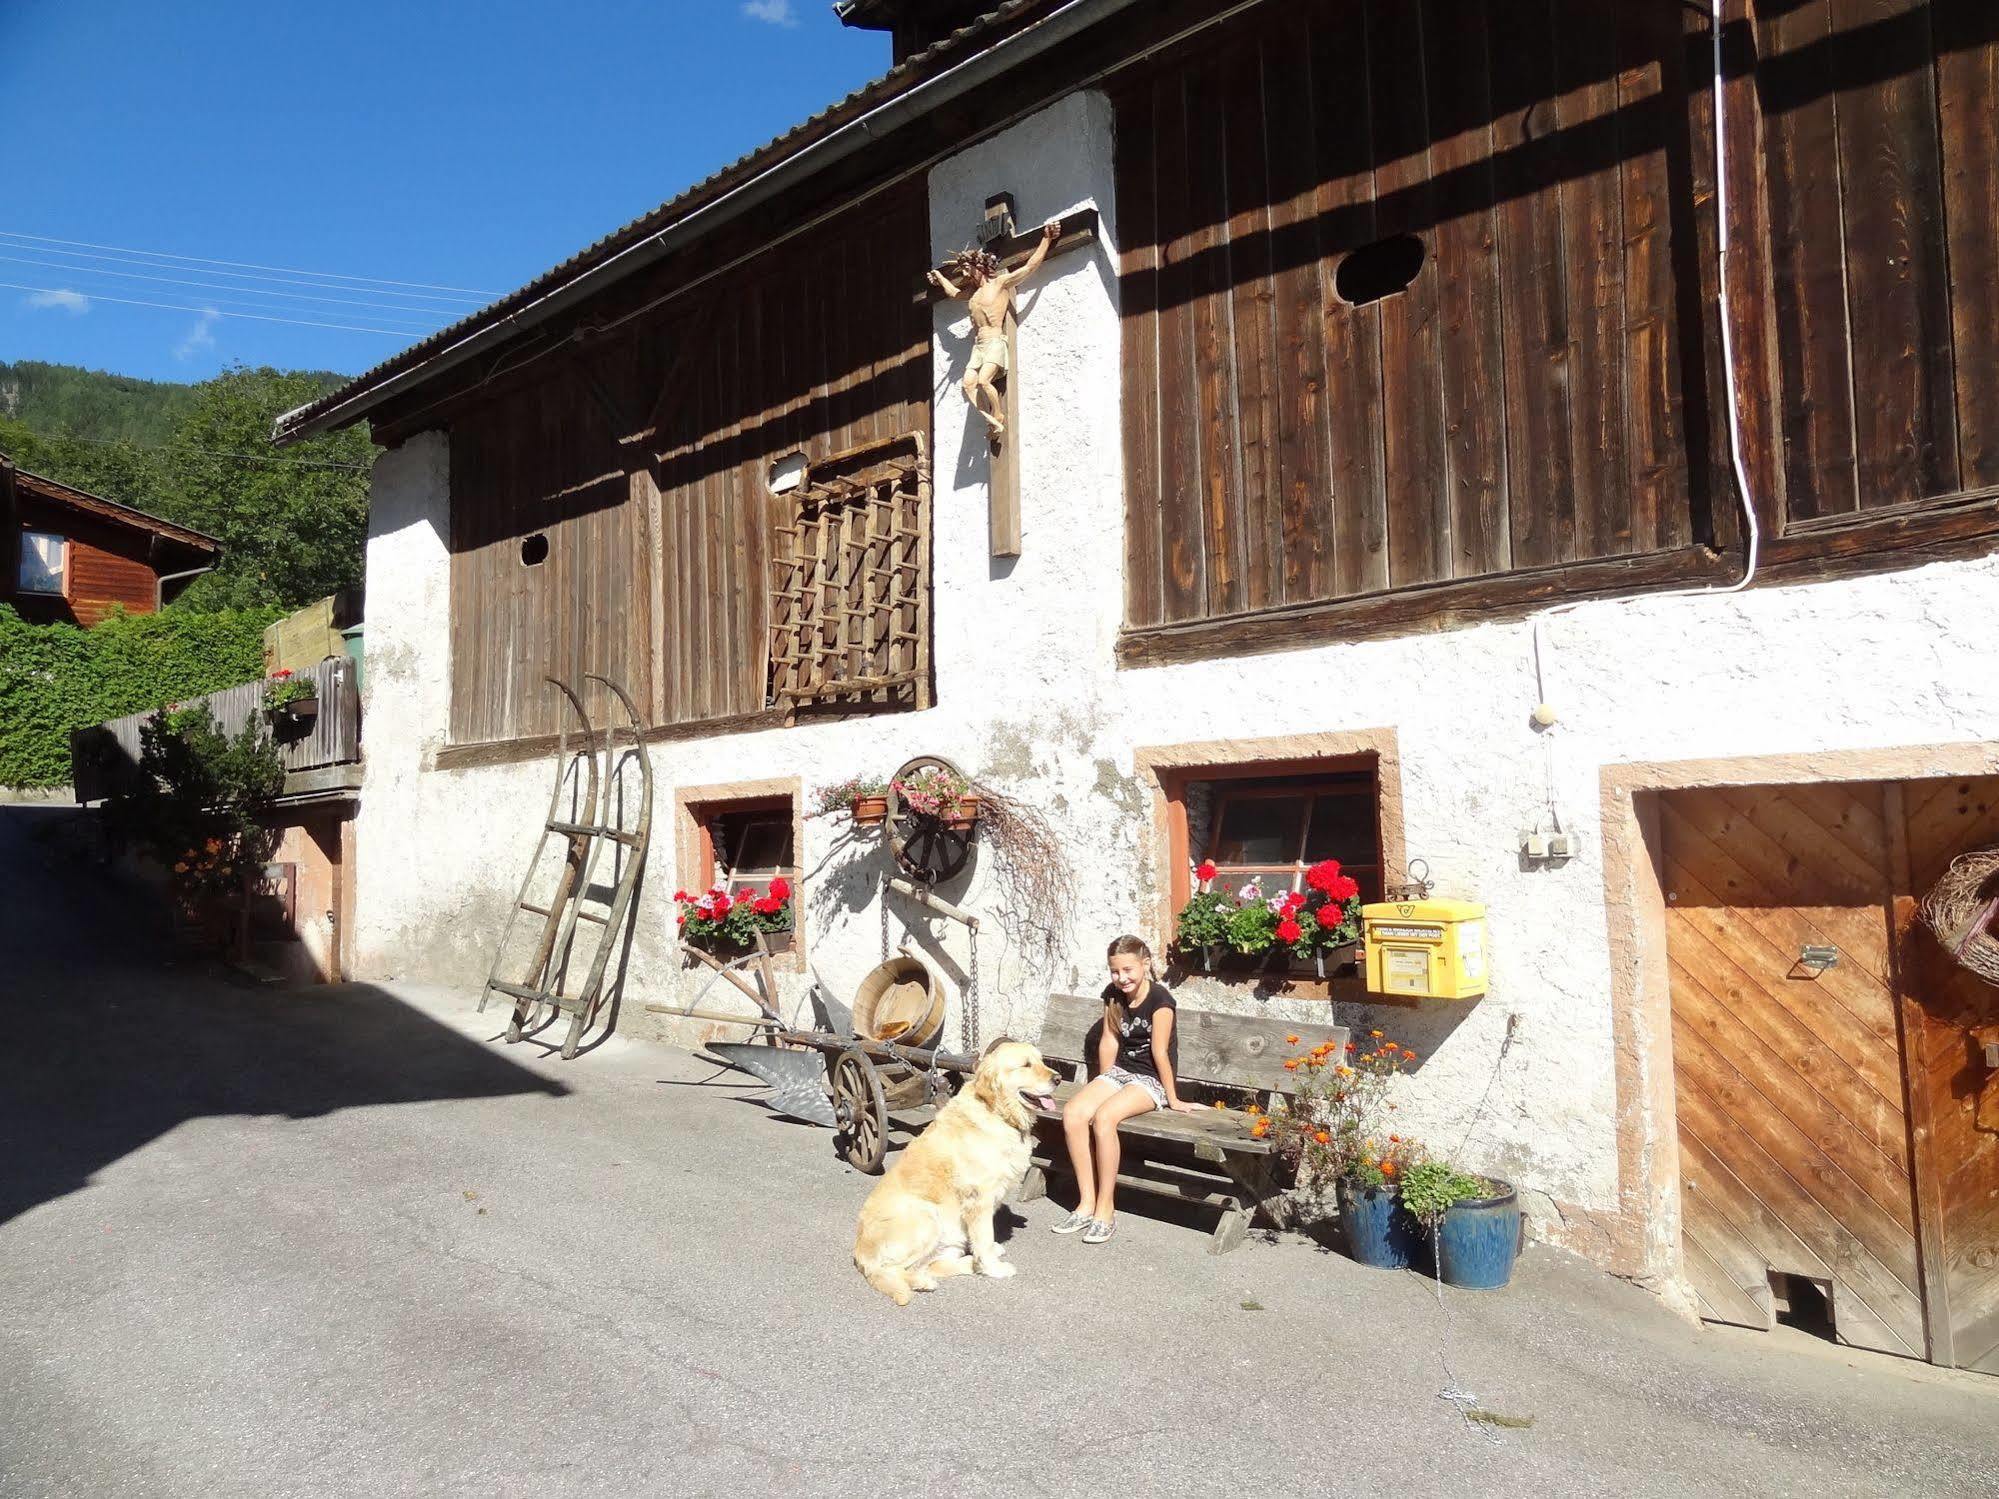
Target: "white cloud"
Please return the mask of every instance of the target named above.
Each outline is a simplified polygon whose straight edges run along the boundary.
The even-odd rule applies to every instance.
[[[27,306],[38,309],[58,308],[78,315],[88,312],[91,307],[91,300],[86,296],[71,290],[36,291],[24,299]]]
[[[174,350],[175,357],[184,361],[202,350],[214,347],[215,343],[211,329],[221,314],[213,308],[204,308],[196,323]]]
[[[796,27],[799,23],[791,0],[745,0],[742,9],[743,15],[752,19],[784,27]]]

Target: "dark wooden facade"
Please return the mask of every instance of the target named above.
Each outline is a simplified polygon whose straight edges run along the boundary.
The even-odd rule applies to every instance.
[[[0,598],[31,622],[93,626],[117,608],[131,614],[149,614],[160,608],[160,578],[216,562],[221,546],[211,538],[37,475],[13,471],[8,540],[26,531],[63,537],[67,556],[62,594],[18,590],[18,550],[9,549],[0,568]]]
[[[601,672],[628,684],[663,725],[732,720],[764,711],[772,533],[789,503],[769,490],[772,461],[797,452],[813,462],[855,445],[930,427],[929,307],[914,297],[914,271],[928,259],[927,208],[920,179],[884,192],[838,226],[795,238],[667,301],[613,339],[534,366],[527,377],[452,419],[452,739],[459,744],[499,741],[553,733],[558,704],[541,679]],[[546,560],[524,564],[522,540],[546,537]]]
[[[1740,543],[1718,322],[1711,42],[1703,10],[1643,0],[1314,0],[1262,10],[1116,77],[1128,540],[1126,661],[1284,644],[1283,621],[1331,632],[1444,619],[1557,596],[1726,578],[1717,553]],[[1732,0],[1728,39],[1737,376],[1767,565],[1807,573],[1993,532],[1999,402],[1987,365],[1999,360],[1999,7],[1971,0]],[[1349,255],[1405,234],[1422,242],[1421,269],[1405,291],[1357,306],[1339,294]]]

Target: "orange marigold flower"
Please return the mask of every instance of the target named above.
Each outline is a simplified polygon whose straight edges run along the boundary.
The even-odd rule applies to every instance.
[[[1317,1142],[1321,1144],[1329,1144],[1331,1136],[1327,1131],[1321,1130],[1316,1132],[1314,1137]]]
[[[1412,1051],[1405,1051],[1404,1056],[1406,1060],[1413,1061],[1417,1059],[1417,1054]]]
[[[1397,1174],[1399,1169],[1396,1162],[1392,1159],[1387,1159],[1381,1163],[1380,1168],[1385,1176],[1393,1177]]]
[[[1348,1053],[1354,1053],[1357,1049],[1357,1044],[1351,1041],[1345,1044],[1344,1050]]]
[[[1299,1043],[1300,1037],[1295,1034],[1291,1034],[1286,1037],[1287,1044],[1295,1045]]]
[[[1391,1134],[1390,1139],[1392,1143],[1400,1143],[1401,1139],[1400,1135]]]
[[[1255,1116],[1261,1114],[1260,1106],[1254,1103],[1251,1103],[1245,1106],[1245,1112],[1250,1115]]]
[[[1299,1060],[1294,1058],[1287,1060],[1283,1063],[1285,1070],[1296,1071],[1299,1065]]]
[[[1353,1076],[1352,1068],[1342,1065],[1335,1068],[1336,1075],[1343,1076]]]
[[[1228,1106],[1225,1102],[1217,1100],[1212,1104],[1212,1108],[1216,1110],[1226,1111]]]
[[[1370,1036],[1376,1039],[1381,1039],[1384,1033],[1378,1029],[1370,1030]]]

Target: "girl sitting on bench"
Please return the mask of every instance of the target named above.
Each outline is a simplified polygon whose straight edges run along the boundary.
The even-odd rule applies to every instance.
[[[1108,947],[1110,982],[1103,991],[1105,1010],[1096,1049],[1097,1076],[1066,1103],[1063,1113],[1064,1130],[1079,1191],[1079,1206],[1051,1231],[1062,1235],[1082,1231],[1085,1244],[1102,1244],[1113,1235],[1114,1197],[1120,1152],[1117,1130],[1122,1120],[1159,1108],[1199,1113],[1201,1106],[1179,1099],[1176,1086],[1177,1050],[1175,1001],[1169,990],[1152,978],[1152,954],[1141,938],[1127,934],[1114,940]]]

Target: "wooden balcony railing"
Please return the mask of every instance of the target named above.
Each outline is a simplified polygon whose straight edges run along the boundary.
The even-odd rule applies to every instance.
[[[286,794],[301,794],[359,778],[326,774],[341,766],[358,766],[361,758],[361,713],[354,661],[344,656],[329,658],[299,675],[312,677],[318,688],[319,712],[308,733],[274,735],[287,770]],[[98,801],[115,790],[119,778],[138,767],[141,751],[140,728],[158,709],[71,731],[71,748],[74,785],[78,802]],[[234,738],[251,719],[263,719],[265,682],[261,679],[183,701],[181,707],[205,701],[222,734]]]

